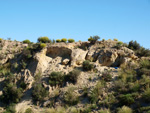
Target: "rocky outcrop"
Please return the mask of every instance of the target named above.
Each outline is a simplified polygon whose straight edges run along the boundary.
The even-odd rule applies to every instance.
[[[65,58],[70,58],[72,50],[70,48],[63,46],[51,46],[47,48],[47,50],[46,55],[52,58],[55,58],[59,56]]]
[[[104,49],[106,50],[101,50],[97,59],[97,61],[98,61],[100,65],[105,66],[111,66],[116,60],[118,56],[117,51],[115,50],[110,50]]]
[[[70,59],[64,59],[62,62],[63,65],[67,65],[69,63]]]
[[[31,61],[31,64],[29,66],[30,71],[35,75],[38,73],[42,73],[43,72],[47,69],[48,65],[48,63],[53,59],[47,56],[46,55],[47,49],[46,48],[44,49],[40,52],[39,52],[34,55],[34,59],[32,63]]]
[[[87,53],[88,52],[81,49],[73,49],[71,55],[71,66],[81,65],[85,59]]]
[[[33,81],[34,83],[34,79],[29,70],[25,70],[23,76],[24,83],[27,85],[26,88],[26,89],[30,89],[32,86]]]

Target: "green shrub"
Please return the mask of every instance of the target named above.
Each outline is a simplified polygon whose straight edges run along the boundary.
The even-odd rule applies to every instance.
[[[110,82],[112,79],[112,74],[111,76],[110,72],[105,72],[103,73],[102,74],[102,79],[107,82]]]
[[[150,69],[150,61],[148,60],[141,60],[140,63],[140,67],[143,68]]]
[[[112,40],[117,41],[119,40],[115,38]]]
[[[76,69],[74,69],[74,70],[68,73],[65,77],[65,81],[71,82],[71,83],[75,84],[77,81],[79,74],[80,76],[81,71],[80,71]]]
[[[34,81],[32,88],[33,86],[32,94],[33,100],[36,101],[43,101],[49,94],[49,93],[42,85],[41,78],[42,80],[41,73],[40,71],[37,75],[36,73],[35,79],[35,83]]]
[[[117,113],[132,113],[133,112],[132,109],[126,106],[123,106],[123,107],[119,109]]]
[[[46,44],[42,43],[40,44],[40,48],[45,48],[46,46]]]
[[[105,40],[106,39],[102,39],[103,43]]]
[[[6,84],[6,85],[3,89],[3,93],[2,98],[5,104],[6,103],[13,103],[11,102],[15,103],[19,102],[19,101],[23,95],[23,91],[22,88],[17,88],[17,86],[12,83],[10,83]]]
[[[116,45],[116,48],[119,49],[123,46],[123,42],[119,41]]]
[[[94,88],[89,92],[88,96],[90,100],[91,103],[96,103],[101,95],[102,95],[102,89],[104,86],[101,81],[98,81],[98,82]]]
[[[30,44],[31,43],[30,40],[27,39],[23,41],[23,43]]]
[[[56,40],[57,44],[58,43],[62,41],[59,39]]]
[[[130,90],[132,92],[138,92],[140,90],[140,86],[139,82],[137,82],[129,84]]]
[[[32,94],[33,100],[38,101],[42,101],[46,98],[44,97],[47,97],[49,93],[48,92],[42,85],[41,83],[34,83],[33,86]]]
[[[137,50],[141,48],[140,44],[138,43],[136,42],[138,41],[130,41],[128,47],[130,49]]]
[[[22,81],[20,82],[20,86],[22,89],[26,89],[27,85],[27,83],[26,85],[24,81]]]
[[[52,72],[49,76],[49,84],[52,86],[57,86],[55,85],[62,86],[64,81],[64,77],[62,73],[60,72]]]
[[[90,36],[90,38],[88,38],[88,41],[90,41],[90,43],[95,44],[100,38],[100,37],[96,35],[97,36]]]
[[[98,113],[111,113],[109,109],[102,109],[101,111],[100,109]]]
[[[68,42],[71,43],[75,42],[75,40],[73,39],[68,39]]]
[[[40,37],[38,38],[38,42],[45,43],[50,43],[50,39],[49,38],[45,36],[46,37]]]
[[[25,112],[26,113],[34,113],[32,109],[31,108],[27,108]]]
[[[119,102],[120,100],[119,104],[124,105],[130,105],[134,103],[135,101],[132,94],[123,94],[119,96]]]
[[[93,69],[94,67],[94,65],[89,63],[91,62],[87,60],[85,62],[84,60],[82,67],[83,65],[83,69],[86,71],[89,71]]]
[[[62,38],[61,41],[61,42],[65,42],[66,44],[67,40],[66,38]]]
[[[0,38],[0,42],[2,42],[2,40],[4,39]]]
[[[150,50],[148,49],[144,49],[146,48],[142,47],[136,51],[135,52],[136,55],[140,57],[149,57],[150,55]]]
[[[6,107],[6,111],[2,113],[16,113],[15,106],[15,104],[10,104],[10,105]]]
[[[142,97],[144,101],[149,103],[150,101],[150,88],[147,88],[142,95]]]
[[[79,96],[75,93],[74,89],[75,90],[73,87],[69,87],[71,88],[67,88],[69,89],[65,92],[64,96],[64,100],[66,104],[71,105],[76,105],[79,101]]]

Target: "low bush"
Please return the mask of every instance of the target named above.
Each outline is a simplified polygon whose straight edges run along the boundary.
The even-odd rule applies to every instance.
[[[44,36],[45,37],[40,37],[38,38],[38,42],[45,43],[50,43],[50,39],[48,37]]]
[[[119,102],[120,100],[119,104],[124,105],[130,105],[134,103],[135,101],[132,94],[123,94],[119,96]]]
[[[126,106],[123,106],[123,107],[119,109],[117,113],[132,113],[133,112],[132,109]]]
[[[73,87],[69,87],[71,88],[67,88],[69,89],[65,92],[64,96],[64,100],[66,104],[71,105],[76,105],[79,101],[79,96],[75,93],[74,89],[75,90]]]
[[[102,39],[103,43],[105,40],[106,39]]]
[[[89,40],[91,44],[95,44],[100,38],[100,37],[96,35],[97,36],[90,36],[90,38],[88,38],[88,42]]]
[[[83,70],[87,71],[91,71],[94,67],[94,65],[90,63],[91,62],[87,60],[83,62]]]
[[[57,86],[55,85],[62,86],[64,81],[64,77],[62,73],[60,72],[52,72],[49,76],[49,84],[52,86]]]
[[[142,95],[143,100],[148,103],[150,102],[150,88],[147,88]]]
[[[19,102],[19,101],[23,95],[23,91],[22,88],[17,88],[17,86],[16,85],[12,83],[10,83],[6,84],[6,85],[3,89],[3,93],[2,98],[4,102],[4,103],[8,103],[8,104],[12,103],[16,103]]]
[[[112,80],[112,76],[110,72],[103,72],[102,75],[102,79],[107,82],[110,82]]]
[[[36,101],[43,101],[47,96],[48,98],[49,92],[42,86],[41,77],[41,73],[39,72],[35,77],[35,83],[34,81],[32,88],[33,86],[32,94],[33,100]]]
[[[80,71],[76,69],[74,69],[74,70],[68,73],[65,77],[65,81],[71,82],[71,83],[75,84],[77,81],[79,74],[80,76],[81,71]]]
[[[47,90],[43,87],[41,83],[40,84],[38,83],[34,83],[33,86],[32,96],[34,101],[43,101],[48,95],[49,94]]]
[[[146,48],[142,47],[136,51],[135,52],[136,55],[140,57],[149,57],[150,55],[150,50],[148,49],[144,49]]]
[[[46,47],[46,44],[42,43],[41,42],[40,47],[42,49]]]
[[[136,42],[138,41],[133,41],[133,40],[129,42],[128,47],[129,49],[136,50],[140,49],[141,47],[139,43]]]
[[[119,49],[123,46],[123,42],[119,41],[116,45],[116,48]]]
[[[26,113],[34,113],[32,109],[31,108],[27,108],[25,112]]]
[[[65,42],[66,44],[67,40],[66,38],[62,38],[61,41],[61,42]]]
[[[141,69],[142,68],[150,69],[150,61],[148,60],[141,60],[140,65]]]
[[[15,104],[10,104],[10,105],[6,107],[6,111],[2,112],[5,113],[16,113],[15,106]]]
[[[59,39],[56,40],[57,44],[58,43],[62,41]]]
[[[90,100],[91,103],[96,103],[101,95],[102,95],[102,89],[104,86],[100,80],[93,89],[89,92],[88,96]]]
[[[23,43],[28,44],[32,43],[30,41],[30,40],[27,39],[23,41]]]
[[[115,38],[112,40],[117,41],[119,40]]]
[[[0,42],[2,42],[2,40],[4,39],[0,38]]]
[[[73,39],[68,39],[68,42],[71,43],[75,42],[75,40]]]

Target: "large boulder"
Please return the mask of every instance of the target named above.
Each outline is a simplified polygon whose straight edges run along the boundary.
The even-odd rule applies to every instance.
[[[88,52],[81,49],[72,49],[71,58],[71,66],[81,65],[85,59],[87,53]]]
[[[46,55],[47,49],[46,48],[44,49],[40,52],[39,52],[34,55],[34,59],[32,63],[31,61],[31,65],[30,63],[29,68],[32,73],[32,74],[36,75],[38,73],[42,73],[47,69],[49,62],[53,59],[47,56]]]
[[[100,64],[103,66],[112,66],[112,65],[116,60],[118,56],[117,51],[116,50],[104,49],[105,50],[101,50],[100,52],[97,60],[99,63]]]

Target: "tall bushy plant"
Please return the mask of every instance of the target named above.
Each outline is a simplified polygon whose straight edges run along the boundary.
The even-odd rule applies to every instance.
[[[138,41],[133,41],[133,40],[129,42],[128,48],[135,50],[137,50],[141,48],[140,44],[138,43],[136,42]]]
[[[89,41],[93,44],[94,44],[101,38],[97,35],[95,36],[90,36],[90,38],[88,38],[88,42]]]

